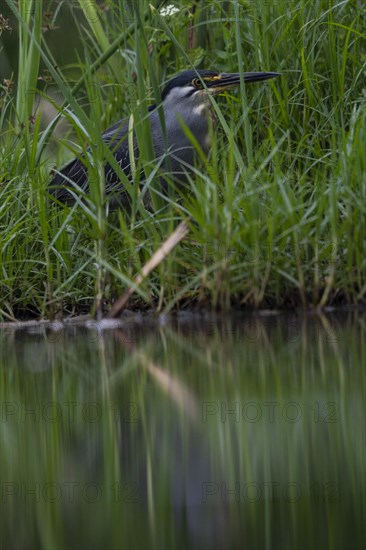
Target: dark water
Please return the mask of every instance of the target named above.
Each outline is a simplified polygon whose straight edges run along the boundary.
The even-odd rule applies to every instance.
[[[185,315],[156,321],[128,316],[118,326],[60,327],[2,328],[1,335],[1,543],[3,548],[88,549],[152,548],[363,549],[366,538],[366,469],[365,416],[366,316],[364,312],[343,312],[328,316],[242,316],[218,317]]]

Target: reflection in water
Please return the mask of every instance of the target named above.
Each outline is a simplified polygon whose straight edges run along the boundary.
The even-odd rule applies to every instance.
[[[342,313],[330,316],[242,316],[218,317],[186,314],[157,320],[133,316],[108,324],[89,323],[87,327],[52,325],[18,329],[6,327],[1,333],[1,416],[2,542],[5,548],[331,548],[362,548],[365,535],[365,358],[365,313]]]

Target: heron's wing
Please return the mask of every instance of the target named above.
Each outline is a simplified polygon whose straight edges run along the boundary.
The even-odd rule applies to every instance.
[[[123,119],[106,130],[103,134],[103,141],[107,144],[120,168],[122,169],[126,177],[131,181],[131,167],[129,151],[128,136],[128,121],[124,120]],[[129,196],[113,166],[108,162],[106,162],[105,169],[106,193],[108,195],[112,195],[116,198],[118,198],[118,202],[125,204],[127,199],[129,200]],[[138,155],[138,152],[136,140],[134,138],[134,149],[135,159]]]
[[[80,191],[88,193],[89,189],[88,171],[82,158],[75,158],[59,171],[57,171],[50,184],[49,188],[52,195],[60,201],[71,204],[75,201],[73,193]],[[128,124],[125,120],[120,120],[105,131],[102,135],[102,139],[108,146],[127,177],[130,177],[130,162],[127,138]],[[110,164],[106,161],[105,167],[106,189],[106,194],[112,194],[118,196],[118,202],[125,204],[129,197],[127,192],[123,187],[118,176]]]
[[[111,139],[116,136],[117,136],[121,137],[126,136],[128,129],[128,119],[125,118],[118,121],[103,132],[102,137],[104,141],[107,141]]]
[[[68,204],[75,202],[72,191],[77,193],[79,189],[87,193],[88,189],[88,175],[87,170],[83,162],[78,157],[67,164],[61,171],[57,171],[50,184],[49,189],[51,194],[57,199]]]

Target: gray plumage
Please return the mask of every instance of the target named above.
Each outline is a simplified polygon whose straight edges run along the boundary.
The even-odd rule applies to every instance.
[[[210,103],[207,93],[218,93],[230,87],[236,86],[241,82],[239,73],[228,74],[211,71],[193,71],[186,71],[169,81],[162,93],[162,102],[166,131],[166,140],[165,142],[158,109],[153,108],[149,114],[149,119],[155,159],[161,162],[160,173],[167,173],[174,182],[181,183],[190,167],[194,166],[196,150],[183,130],[181,119],[189,129],[206,154],[210,148],[208,115],[215,122],[215,118],[210,108]],[[55,198],[70,205],[75,201],[74,194],[79,192],[88,193],[89,187],[87,169],[81,158],[76,158],[67,164],[61,171],[57,172],[50,184],[50,191]],[[104,132],[102,138],[129,180],[132,181],[128,141],[128,119],[119,121]],[[106,160],[105,171],[106,194],[112,205],[120,205],[127,209],[130,205],[130,197],[111,165]],[[244,81],[251,82],[273,78],[277,73],[261,73],[243,73]],[[138,145],[134,137],[134,154],[136,162],[138,158]],[[151,199],[147,193],[145,203],[148,207]],[[166,191],[166,181],[162,178],[163,191]]]

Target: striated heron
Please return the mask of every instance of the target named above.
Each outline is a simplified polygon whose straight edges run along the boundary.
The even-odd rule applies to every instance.
[[[190,166],[194,165],[196,149],[184,128],[186,126],[207,155],[210,149],[209,116],[215,125],[216,119],[207,94],[217,94],[240,84],[240,73],[221,73],[210,70],[185,70],[169,81],[163,90],[161,96],[164,113],[165,129],[163,129],[159,112],[155,105],[149,108],[149,121],[155,158],[161,162],[160,173],[165,173],[176,182],[182,182]],[[50,184],[50,191],[56,199],[69,204],[75,203],[75,196],[79,193],[89,193],[88,172],[82,157],[70,161],[61,171],[57,171]],[[111,151],[116,161],[131,182],[132,178],[128,139],[129,127],[129,119],[122,119],[102,133],[102,139]],[[111,204],[120,205],[128,209],[130,205],[130,197],[112,166],[106,160],[105,175],[106,195]],[[280,73],[272,72],[247,72],[242,75],[245,84],[275,78]],[[138,158],[138,146],[134,136],[134,152],[135,162]],[[144,200],[145,206],[150,206],[150,198],[147,192]],[[163,179],[163,188],[166,192],[166,183]]]

